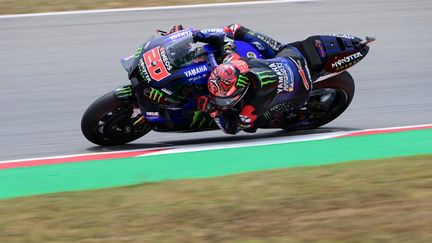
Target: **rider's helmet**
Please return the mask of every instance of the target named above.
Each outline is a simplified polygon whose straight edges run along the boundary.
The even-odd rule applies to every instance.
[[[221,64],[216,67],[211,73],[208,82],[208,87],[210,94],[210,99],[217,108],[221,110],[225,110],[230,108],[237,104],[244,96],[248,90],[249,84],[246,77],[241,75],[248,72],[249,68],[245,61],[238,60],[234,60],[236,61]]]

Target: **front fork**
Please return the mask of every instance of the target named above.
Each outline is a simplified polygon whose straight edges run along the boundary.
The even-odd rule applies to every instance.
[[[115,98],[116,99],[122,101],[129,101],[133,102],[136,101],[136,96],[135,98],[134,93],[131,85],[125,85],[127,86],[122,86],[115,89],[113,94]],[[139,107],[139,105],[135,105],[134,104],[133,113],[130,117],[135,120],[133,124],[134,127],[138,126],[145,122],[146,120],[144,116],[143,116]]]

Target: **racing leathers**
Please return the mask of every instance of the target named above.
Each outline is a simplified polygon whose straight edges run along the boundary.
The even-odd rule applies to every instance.
[[[242,73],[237,79],[236,86],[249,86],[242,100],[239,104],[232,108],[223,110],[215,109],[210,106],[208,110],[219,126],[225,133],[234,134],[242,130],[249,132],[255,132],[257,127],[257,122],[266,122],[267,118],[275,117],[283,111],[296,108],[305,104],[309,97],[312,87],[311,76],[305,59],[302,54],[294,47],[290,45],[284,45],[273,39],[257,32],[252,31],[238,24],[233,24],[224,28],[224,33],[208,33],[196,32],[194,36],[197,41],[209,43],[216,46],[220,46],[225,54],[224,63],[230,63],[237,62],[238,65],[246,64]],[[249,58],[240,57],[236,52],[235,47],[232,43],[232,39],[248,42],[256,48],[265,59]]]

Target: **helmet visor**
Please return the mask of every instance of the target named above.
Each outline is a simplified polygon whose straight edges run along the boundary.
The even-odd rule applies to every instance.
[[[237,91],[233,95],[226,97],[211,96],[212,100],[214,103],[218,108],[223,110],[228,109],[236,105],[243,97],[246,93],[248,89],[249,86],[245,86],[247,87],[242,89],[237,89]]]
[[[238,96],[232,97],[213,97],[213,101],[216,106],[221,109],[227,109],[233,106],[239,101],[240,97],[240,96],[236,95]]]

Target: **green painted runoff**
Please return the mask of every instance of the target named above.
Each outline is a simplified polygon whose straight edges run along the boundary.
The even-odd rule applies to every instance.
[[[304,166],[315,166],[357,160],[362,160],[397,157],[425,154],[432,154],[432,129],[353,137],[272,145],[258,146],[172,154],[150,156],[144,157],[93,161],[19,168],[0,170],[0,198],[7,198],[65,191],[82,190],[105,188],[166,180],[201,178],[220,176],[245,172]]]

